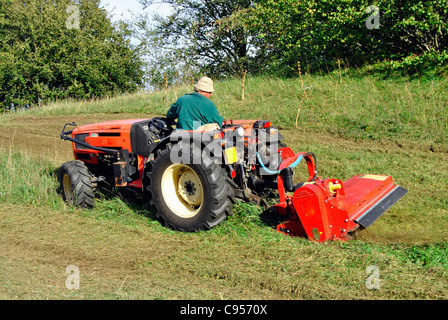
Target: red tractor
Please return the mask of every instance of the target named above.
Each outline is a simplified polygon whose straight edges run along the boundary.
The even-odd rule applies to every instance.
[[[78,126],[74,123],[66,124],[61,134],[61,139],[72,141],[75,160],[63,164],[60,171],[61,187],[64,200],[69,204],[85,208],[94,208],[94,190],[103,182],[115,187],[135,190],[149,198],[158,218],[162,219],[167,227],[177,230],[191,232],[213,228],[225,220],[232,212],[232,207],[237,200],[252,201],[267,206],[264,196],[268,190],[276,192],[281,202],[271,207],[282,220],[276,227],[278,231],[290,235],[306,237],[313,241],[322,242],[329,240],[347,240],[352,233],[368,227],[408,191],[394,184],[391,177],[379,175],[363,175],[354,177],[344,182],[337,179],[322,179],[317,175],[315,155],[307,152],[296,154],[282,142],[283,138],[270,121],[256,120],[224,121],[222,129],[211,131],[179,131],[175,129],[175,123],[165,118],[111,121],[81,126],[66,132],[66,126]],[[309,176],[306,182],[293,184],[293,170],[302,161],[306,161]]]

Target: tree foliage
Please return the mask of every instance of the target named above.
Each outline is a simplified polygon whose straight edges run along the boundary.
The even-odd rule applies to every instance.
[[[335,68],[342,61],[352,66],[358,66],[379,61],[390,60],[396,62],[395,67],[405,61],[417,61],[424,67],[423,61],[432,61],[437,64],[444,62],[448,47],[448,0],[412,0],[408,1],[388,0],[369,1],[365,0],[258,0],[245,21],[241,21],[266,42],[271,68],[292,71],[300,60],[310,70]]]
[[[223,23],[224,19],[241,10],[250,8],[252,1],[246,0],[167,0],[163,1],[145,0],[139,0],[145,7],[155,3],[165,3],[172,7],[172,12],[168,17],[156,16],[141,16],[137,18],[136,26],[138,37],[147,48],[147,52],[153,60],[152,69],[152,76],[159,81],[163,73],[185,73],[187,68],[192,73],[209,73],[215,76],[236,74],[248,68],[248,57],[250,46],[248,39],[249,35],[244,25],[240,25],[230,28]],[[153,23],[149,23],[151,19]]]
[[[367,65],[375,65],[387,70],[400,70],[406,73],[422,72],[448,64],[448,0],[410,0],[405,2],[396,0],[266,0],[241,1],[203,0],[166,0],[173,8],[173,14],[165,18],[156,17],[152,26],[143,38],[150,45],[152,54],[158,56],[152,66],[153,78],[162,84],[162,76],[166,73],[171,80],[178,74],[185,74],[185,69],[210,73],[215,76],[240,74],[243,69],[252,73],[296,74],[298,61],[306,71],[328,71],[342,66],[361,67]],[[139,0],[144,5],[155,4],[155,0]]]
[[[123,27],[113,26],[105,10],[99,7],[99,0],[80,0],[75,2],[68,0],[0,0],[0,109],[16,109],[57,99],[72,98],[81,99],[104,96],[122,92],[134,92],[142,82],[141,62],[140,58],[130,44],[129,35]]]

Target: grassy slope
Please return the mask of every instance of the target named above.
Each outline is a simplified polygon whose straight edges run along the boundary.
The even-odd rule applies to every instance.
[[[65,207],[57,193],[57,169],[61,162],[72,160],[70,145],[57,138],[63,124],[75,120],[79,125],[99,121],[124,118],[142,118],[164,114],[175,97],[188,92],[188,87],[169,92],[165,101],[163,93],[134,95],[83,103],[64,102],[0,118],[0,180],[0,298],[11,299],[143,299],[433,299],[448,298],[448,247],[447,243],[448,217],[447,213],[448,143],[446,134],[448,119],[447,79],[428,81],[382,80],[372,77],[328,75],[303,77],[307,98],[301,105],[302,83],[297,79],[249,78],[246,87],[246,100],[240,101],[240,80],[230,80],[216,84],[217,92],[213,99],[225,118],[264,118],[273,120],[283,133],[287,144],[297,151],[310,151],[317,154],[320,176],[347,179],[356,174],[375,173],[392,175],[397,183],[409,189],[409,194],[364,233],[359,241],[316,245],[306,240],[281,236],[260,220],[260,208],[242,203],[235,208],[236,215],[214,230],[197,234],[183,234],[164,229],[142,205],[119,198],[98,199],[96,210],[85,212]],[[67,291],[65,268],[73,263],[81,270],[81,290]],[[380,271],[381,286],[378,291],[366,288],[366,267],[376,265]],[[295,128],[296,113],[301,104],[299,127]],[[296,179],[302,177],[299,169]]]

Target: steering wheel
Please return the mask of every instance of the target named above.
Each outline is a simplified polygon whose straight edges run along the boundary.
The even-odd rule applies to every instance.
[[[158,130],[159,130],[162,135],[165,134],[165,135],[171,133],[173,129],[172,127],[175,123],[176,125],[175,121],[172,120],[167,118],[161,117],[157,117],[150,120],[149,126],[153,126]]]

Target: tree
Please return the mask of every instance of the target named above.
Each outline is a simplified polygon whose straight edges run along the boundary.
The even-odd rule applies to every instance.
[[[49,0],[0,0],[0,109],[17,109],[58,99],[70,98],[81,99],[106,96],[124,92],[132,92],[138,89],[142,82],[141,60],[136,51],[130,44],[129,34],[122,25],[113,26],[105,10],[99,7],[99,0],[80,0],[75,2],[68,0],[53,1]]]
[[[396,60],[400,64],[405,61],[419,62],[436,57],[435,62],[447,61],[448,37],[448,0],[412,0],[408,1],[386,0],[371,1],[365,0],[254,0],[255,4],[245,20],[241,20],[252,32],[256,31],[265,43],[271,68],[290,74],[295,71],[298,60],[309,70],[330,70],[338,67],[338,62],[345,62],[352,66],[360,66],[384,60]],[[369,25],[372,19],[377,19],[378,24]]]
[[[250,47],[248,32],[244,26],[239,26],[231,28],[226,24],[224,19],[237,11],[249,8],[253,2],[248,0],[167,0],[161,2],[171,5],[174,12],[167,17],[153,16],[154,24],[149,23],[149,16],[138,16],[136,26],[138,37],[153,59],[152,70],[158,69],[156,78],[160,78],[160,71],[185,74],[187,68],[193,73],[199,72],[211,74],[215,77],[237,74],[248,68],[248,59]],[[148,6],[157,2],[153,0],[139,0],[142,5]]]

